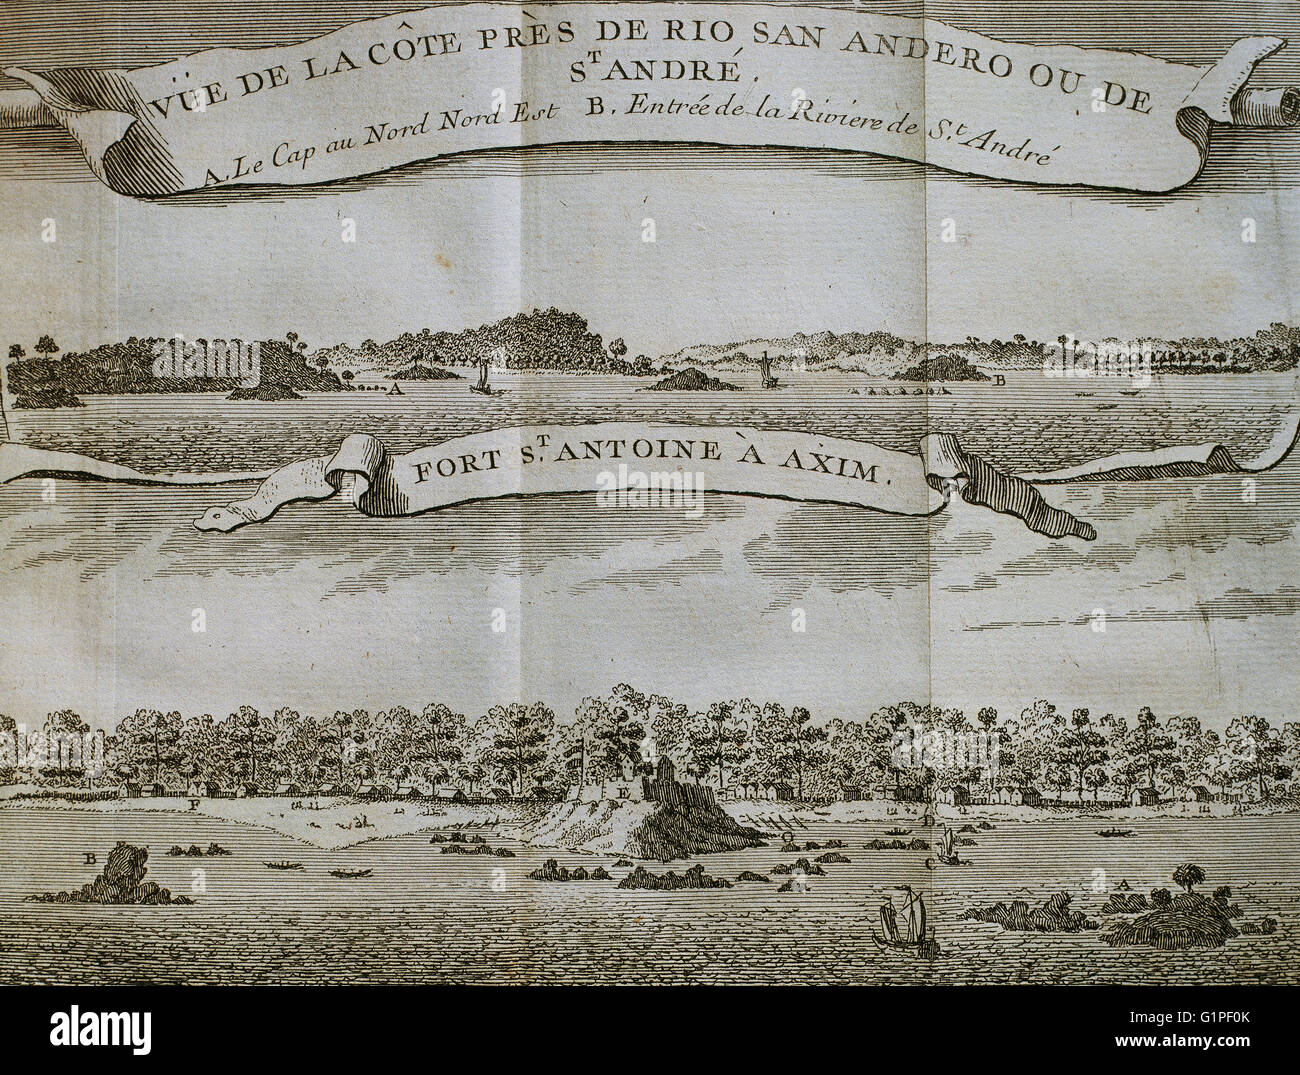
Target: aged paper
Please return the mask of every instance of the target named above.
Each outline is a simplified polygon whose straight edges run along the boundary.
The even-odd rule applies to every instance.
[[[0,203],[6,220],[0,580],[0,981],[17,984],[565,983],[668,984],[1294,984],[1297,980],[1297,608],[1300,106],[1300,18],[1289,4],[742,3],[334,4],[83,5],[23,0],[0,23]]]

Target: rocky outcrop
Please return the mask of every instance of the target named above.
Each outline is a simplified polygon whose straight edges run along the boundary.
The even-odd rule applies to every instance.
[[[92,903],[122,905],[154,905],[193,904],[193,900],[184,896],[172,896],[169,890],[145,879],[148,849],[118,841],[100,875],[77,891],[39,894],[28,898],[40,902],[69,903]]]
[[[742,826],[715,804],[706,806],[655,802],[629,802],[602,800],[593,802],[570,802],[554,806],[526,835],[531,844],[601,853],[624,854],[634,858],[667,861],[703,854],[763,846],[763,833]]]

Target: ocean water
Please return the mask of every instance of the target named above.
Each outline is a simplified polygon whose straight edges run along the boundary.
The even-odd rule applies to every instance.
[[[517,858],[443,856],[425,833],[386,839],[334,851],[311,848],[267,829],[182,814],[107,814],[37,806],[0,809],[0,981],[11,983],[154,982],[177,983],[543,983],[1157,983],[1300,983],[1300,853],[1295,849],[1293,816],[1130,821],[1131,839],[1102,839],[1095,832],[1109,823],[1087,818],[998,825],[959,851],[972,865],[928,871],[925,852],[864,850],[862,844],[900,823],[817,823],[795,830],[796,841],[842,839],[848,864],[830,864],[800,892],[780,893],[771,866],[795,859],[777,845],[647,867],[656,872],[700,862],[709,875],[733,879],[741,869],[769,874],[774,880],[715,890],[660,892],[618,890],[615,858],[528,847],[495,831],[483,832],[490,844],[515,849]],[[1179,952],[1110,948],[1095,934],[1026,934],[960,918],[967,908],[1020,898],[1035,906],[1057,891],[1070,892],[1073,906],[1096,918],[1107,895],[1095,889],[1127,881],[1135,893],[1170,884],[1169,875],[1184,860],[1202,865],[1206,891],[1228,883],[1247,920],[1279,919],[1275,935],[1232,938],[1225,948]],[[22,899],[33,892],[76,887],[93,877],[119,838],[150,847],[149,878],[188,895],[201,868],[206,888],[193,906],[131,907],[49,905]],[[881,903],[905,883],[925,893],[942,954],[934,963],[878,949],[871,937]],[[551,856],[568,866],[605,864],[614,881],[544,883],[525,876]],[[169,845],[218,842],[233,853],[226,859],[167,858]],[[372,868],[371,878],[339,881],[327,873],[334,868]],[[274,871],[262,863],[281,860],[303,862],[302,871]],[[98,852],[100,866],[84,865],[87,850]]]
[[[874,442],[888,448],[914,450],[925,433],[940,431],[957,434],[965,446],[1006,469],[1037,471],[1072,465],[1115,452],[1210,442],[1222,443],[1240,460],[1264,450],[1298,403],[1294,374],[1171,376],[1140,389],[1123,379],[1054,380],[1035,373],[1011,373],[1004,388],[988,383],[946,385],[950,395],[896,395],[902,384],[851,373],[803,375],[780,371],[784,386],[769,392],[758,388],[753,374],[718,373],[742,391],[665,393],[645,390],[652,381],[618,377],[504,373],[493,379],[501,394],[488,398],[470,393],[467,380],[404,385],[401,398],[370,391],[310,395],[298,401],[237,403],[216,394],[85,397],[85,408],[8,412],[13,436],[33,445],[81,452],[148,471],[258,469],[331,452],[351,433],[371,433],[397,453],[502,426],[615,420],[800,429]]]

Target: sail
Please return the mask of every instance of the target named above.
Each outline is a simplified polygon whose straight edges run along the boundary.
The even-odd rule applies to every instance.
[[[909,943],[916,943],[923,939],[925,924],[925,912],[919,896],[909,892],[908,897],[908,928],[907,939]]]

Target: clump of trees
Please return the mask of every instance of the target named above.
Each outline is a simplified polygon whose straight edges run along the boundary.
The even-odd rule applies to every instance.
[[[406,332],[382,344],[367,338],[358,349],[341,344],[319,353],[335,365],[397,367],[412,364],[423,354],[437,355],[439,366],[476,368],[485,361],[510,370],[549,370],[580,373],[614,373],[645,376],[654,372],[654,364],[644,354],[628,360],[626,343],[620,338],[613,340],[607,349],[600,335],[590,331],[586,318],[553,307],[522,312],[493,323],[456,332],[423,329],[418,332]]]
[[[17,406],[79,406],[79,395],[108,394],[146,394],[205,391],[229,391],[240,386],[240,377],[186,377],[156,376],[155,367],[158,345],[172,342],[161,337],[130,337],[124,341],[106,344],[81,352],[62,352],[50,335],[43,335],[34,346],[35,355],[28,357],[21,343],[10,344],[6,377]],[[256,343],[262,384],[304,391],[342,391],[344,384],[328,367],[328,358],[308,358],[308,345],[292,330],[282,338]],[[201,336],[189,342],[204,347],[209,341]]]
[[[440,701],[413,710],[401,705],[376,712],[360,709],[318,716],[283,707],[267,714],[243,705],[223,719],[141,708],[122,720],[105,741],[110,778],[179,787],[201,780],[227,790],[244,783],[265,790],[285,781],[307,787],[369,783],[417,786],[430,792],[452,785],[474,796],[496,789],[517,796],[558,796],[571,786],[604,784],[644,770],[650,760],[667,757],[681,778],[741,796],[783,785],[794,799],[826,801],[887,784],[931,799],[941,787],[964,786],[973,793],[1031,786],[1048,796],[1079,801],[1128,800],[1134,788],[1155,787],[1164,799],[1197,784],[1224,794],[1266,800],[1286,790],[1300,759],[1300,723],[1288,723],[1278,730],[1256,714],[1237,718],[1221,733],[1186,715],[1161,719],[1145,706],[1130,721],[1111,713],[1098,719],[1083,706],[1067,714],[1042,698],[1008,719],[983,706],[972,721],[959,709],[904,702],[877,710],[860,720],[818,721],[808,708],[746,698],[716,702],[698,709],[621,683],[605,694],[586,698],[563,720],[543,702],[498,704],[473,720]],[[23,749],[14,720],[0,714],[0,782],[77,783],[83,774],[69,759]],[[91,731],[80,715],[65,709],[48,716],[38,734],[61,744]],[[983,734],[997,749],[984,754],[950,748]],[[1185,888],[1201,881],[1190,868],[1176,883]]]

